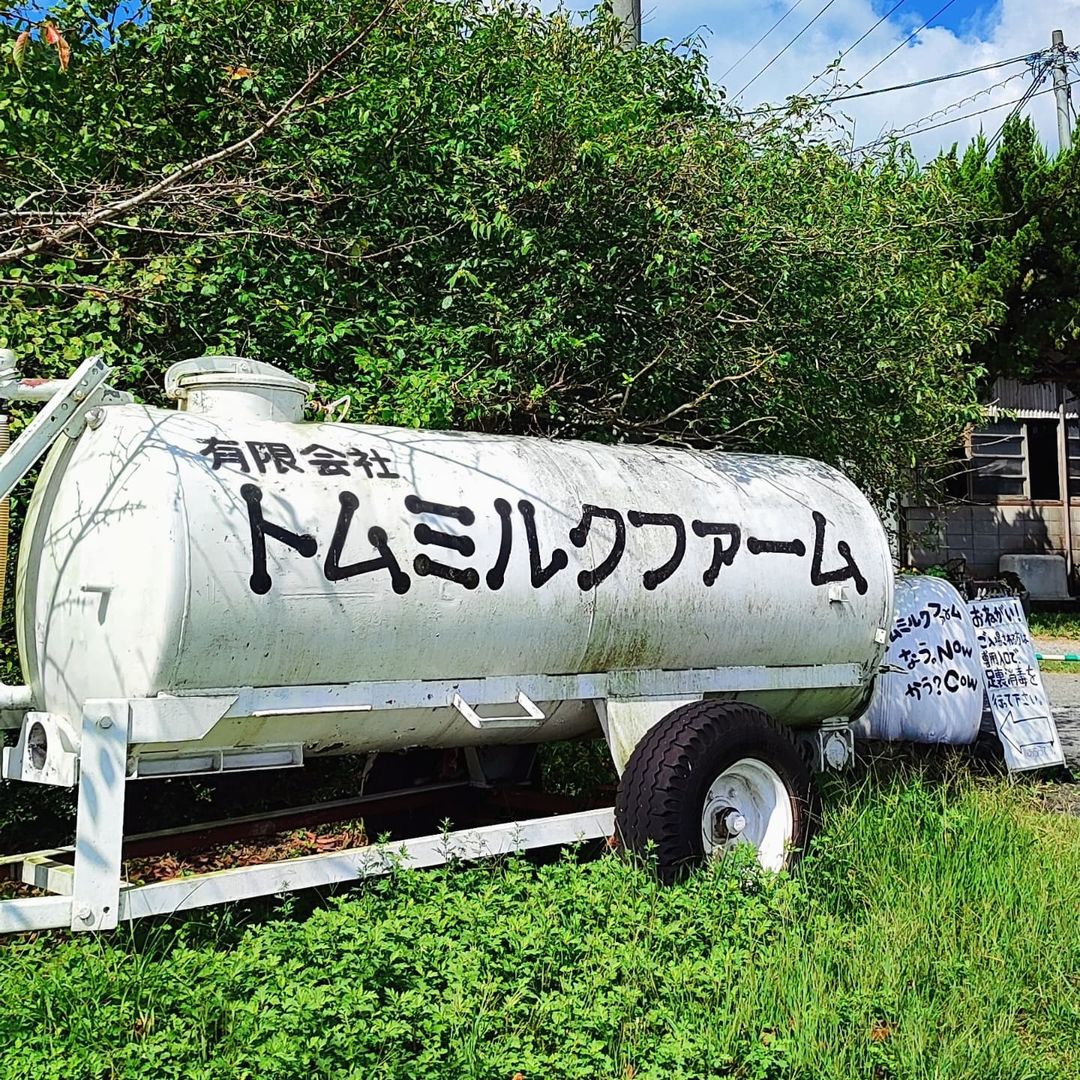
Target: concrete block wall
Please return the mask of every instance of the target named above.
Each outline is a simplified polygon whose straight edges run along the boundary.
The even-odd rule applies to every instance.
[[[1062,505],[1006,504],[980,504],[942,507],[910,507],[905,510],[907,560],[912,566],[923,567],[943,563],[961,556],[966,559],[969,570],[977,576],[996,574],[1000,554],[1064,554],[1064,513]],[[1080,559],[1080,505],[1072,508],[1075,559]]]
[[[1072,532],[1072,559],[1074,567],[1080,567],[1080,504],[1073,504],[1070,509]]]

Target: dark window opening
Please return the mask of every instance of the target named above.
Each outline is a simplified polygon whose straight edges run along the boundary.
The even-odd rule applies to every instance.
[[[1027,498],[1027,480],[1024,429],[1022,423],[1010,420],[997,420],[974,432],[971,438],[971,495],[977,500],[995,501],[1000,498]]]
[[[1028,420],[1027,425],[1028,455],[1030,491],[1030,498],[1034,500],[1058,500],[1061,496],[1058,443],[1058,422],[1050,420]]]
[[[1069,489],[1070,496],[1075,497],[1080,496],[1080,421],[1074,418],[1067,420],[1067,435],[1068,439],[1067,446]]]
[[[943,485],[946,496],[953,501],[965,501],[969,496],[969,479],[971,472],[970,462],[968,458],[966,447],[962,444],[955,448],[950,455],[946,474]]]

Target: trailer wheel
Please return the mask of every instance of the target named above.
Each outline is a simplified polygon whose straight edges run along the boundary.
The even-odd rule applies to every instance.
[[[788,732],[761,709],[747,704],[700,701],[676,708],[646,733],[630,756],[619,784],[615,812],[616,832],[625,846],[640,856],[651,850],[662,878],[670,882],[689,869],[740,844],[752,844],[763,867],[776,871],[791,866],[807,842],[814,805],[814,788],[810,773]]]

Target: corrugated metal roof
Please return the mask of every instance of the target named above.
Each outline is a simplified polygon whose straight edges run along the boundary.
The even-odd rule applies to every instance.
[[[999,378],[995,383],[988,406],[988,411],[992,416],[999,410],[1006,410],[1024,419],[1054,419],[1058,418],[1059,394],[1065,391],[1057,383],[1024,383],[1014,379]],[[1065,400],[1067,416],[1074,417],[1078,416],[1078,399],[1070,396]]]

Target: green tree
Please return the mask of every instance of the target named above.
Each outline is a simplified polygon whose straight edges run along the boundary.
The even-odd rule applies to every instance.
[[[978,201],[938,165],[921,170],[902,151],[863,165],[785,125],[753,126],[708,85],[701,53],[661,43],[629,52],[611,48],[615,27],[602,16],[585,25],[510,3],[346,0],[333,6],[306,0],[155,0],[149,22],[109,26],[109,8],[83,2],[57,10],[51,32],[36,28],[7,66],[0,102],[0,336],[34,373],[52,374],[99,348],[119,367],[122,385],[153,401],[168,363],[203,352],[243,352],[317,379],[322,402],[349,393],[355,420],[802,453],[843,465],[871,494],[907,488],[914,460],[936,464],[975,414],[978,371],[966,351],[985,331],[992,307],[969,265]]]
[[[992,335],[975,346],[972,357],[992,377],[999,374],[1027,378],[1080,382],[1080,154],[1075,147],[1055,157],[1048,156],[1030,119],[1016,118],[1006,123],[998,151],[991,159],[984,139],[975,140],[960,158],[949,155],[958,189],[982,208],[972,234],[974,263],[983,296],[998,300],[1003,307]]]

